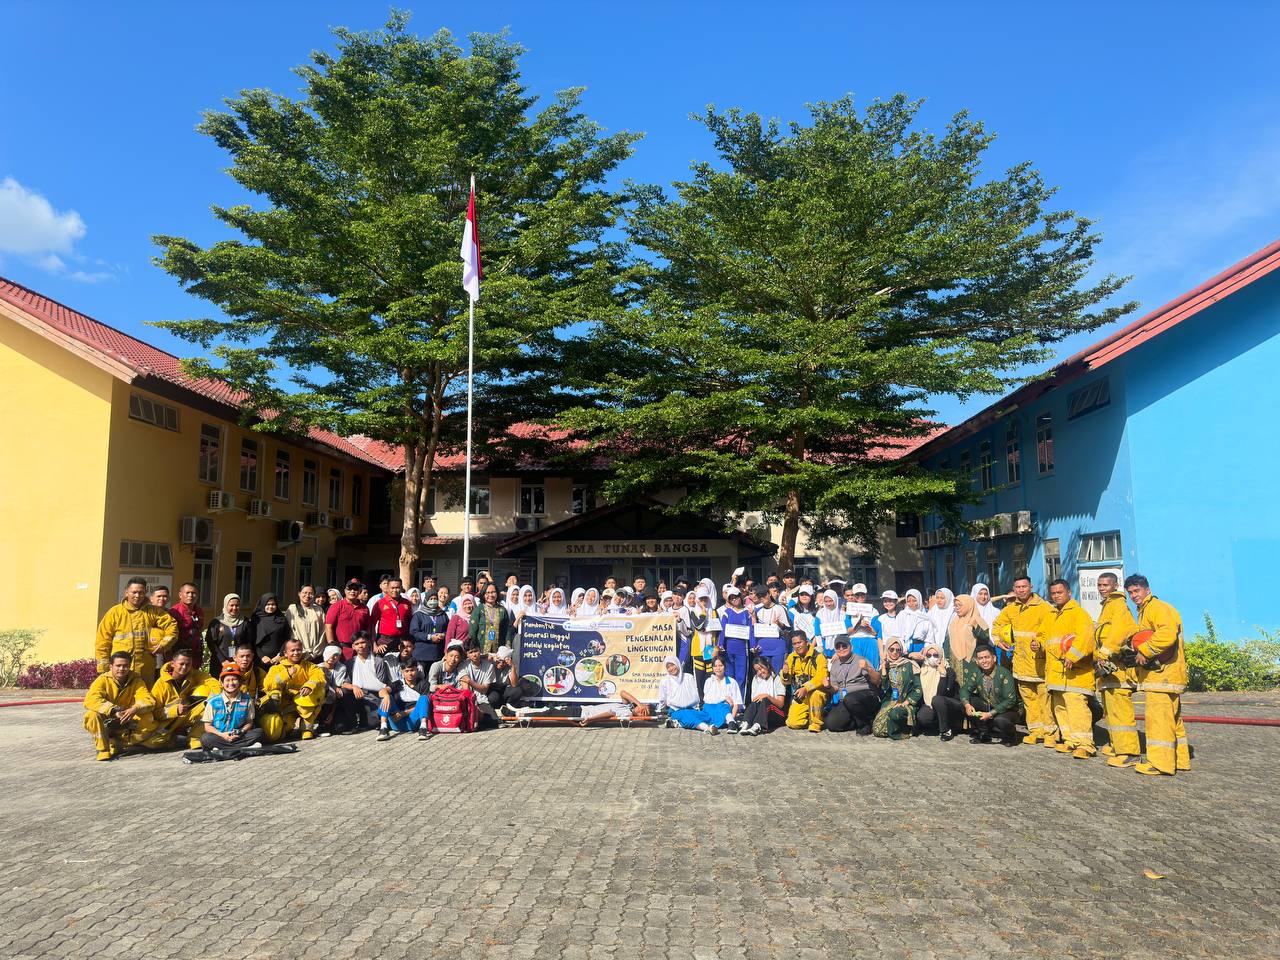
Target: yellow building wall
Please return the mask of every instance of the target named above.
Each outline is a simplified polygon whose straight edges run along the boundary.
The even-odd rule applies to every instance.
[[[0,604],[0,630],[30,628],[44,631],[34,657],[47,662],[92,655],[92,641],[102,603],[100,587],[112,391],[115,378],[92,363],[0,314],[0,454],[0,582],[5,583],[5,598]]]

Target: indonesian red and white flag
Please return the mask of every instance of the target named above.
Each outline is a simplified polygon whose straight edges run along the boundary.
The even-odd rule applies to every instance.
[[[460,254],[464,265],[462,279],[462,285],[473,301],[480,299],[480,282],[482,275],[478,229],[475,205],[474,175],[471,180],[471,189],[467,216],[464,228]]]

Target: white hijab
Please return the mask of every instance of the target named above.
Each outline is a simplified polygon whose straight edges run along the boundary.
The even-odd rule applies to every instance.
[[[503,604],[510,615],[515,616],[519,611],[519,600],[520,588],[514,585],[506,589],[506,596]]]
[[[531,585],[526,584],[519,588],[518,599],[518,609],[525,615],[537,615],[538,611],[536,594]],[[529,599],[526,602],[526,595]]]
[[[913,641],[929,641],[933,633],[933,625],[923,606],[923,598],[919,590],[913,588],[907,591],[899,608],[896,623],[896,635],[902,642],[905,648],[910,646]],[[907,596],[914,597],[920,606],[914,610],[910,609],[904,600]]]
[[[933,626],[933,634],[934,638],[946,637],[949,624],[954,614],[954,594],[949,588],[943,587],[937,590],[945,596],[946,606],[929,608],[928,617]]]
[[[990,597],[991,592],[988,586],[982,583],[974,583],[969,592],[974,599],[976,609],[980,617],[985,621],[988,626],[994,623],[995,619],[999,614],[999,609],[991,602]],[[976,595],[979,589],[987,590],[988,594],[988,601],[982,604],[978,604]]]
[[[824,604],[818,607],[816,614],[816,620],[820,623],[833,623],[844,624],[845,615],[840,603],[841,597],[833,590],[825,590],[822,595],[823,600],[830,599],[835,601],[835,607],[829,608]]]
[[[564,590],[557,586],[551,589],[549,593],[546,615],[556,617],[569,617],[569,611],[564,602]],[[557,594],[559,598],[559,602],[557,604]]]
[[[578,609],[577,617],[594,617],[599,615],[599,592],[595,587],[584,590],[582,601]],[[594,595],[595,601],[590,600]]]

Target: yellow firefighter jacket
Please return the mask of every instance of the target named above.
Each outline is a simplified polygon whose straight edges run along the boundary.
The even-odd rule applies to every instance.
[[[1006,644],[1012,640],[1014,648],[1013,672],[1015,679],[1027,682],[1039,682],[1045,680],[1045,658],[1043,650],[1038,653],[1031,649],[1030,642],[1037,639],[1044,621],[1053,615],[1054,607],[1033,593],[1024,604],[1012,599],[1000,612],[990,630],[992,642]]]
[[[136,673],[131,671],[122,682],[118,683],[108,672],[97,677],[89,687],[84,700],[84,706],[87,711],[105,716],[109,716],[118,708],[123,710],[138,704],[140,714],[149,712],[155,702],[143,679]]]
[[[1097,682],[1099,688],[1114,687],[1133,687],[1133,672],[1119,663],[1119,652],[1125,643],[1138,629],[1137,621],[1133,618],[1124,593],[1117,591],[1104,598],[1094,632],[1096,646],[1095,659],[1099,661],[1109,661],[1117,665],[1115,672],[1100,677]]]
[[[111,654],[118,651],[129,652],[133,659],[133,671],[137,671],[144,658],[151,658],[158,650],[152,647],[157,642],[162,650],[171,648],[178,638],[178,626],[174,618],[162,609],[146,604],[135,611],[122,602],[109,609],[98,626],[95,649],[98,670],[101,675],[107,672]],[[158,631],[159,639],[153,642],[152,631]]]
[[[173,719],[177,717],[176,707],[181,703],[193,697],[202,696],[206,697],[214,695],[221,691],[220,682],[202,670],[193,668],[179,681],[174,680],[170,663],[165,663],[161,669],[158,678],[152,687],[151,693],[157,705],[156,714],[157,718]]]
[[[1043,621],[1039,641],[1045,653],[1045,680],[1050,691],[1094,694],[1095,688],[1093,657],[1095,648],[1093,619],[1073,598],[1060,609],[1054,608],[1052,614]]]
[[[1151,594],[1139,606],[1138,631],[1153,630],[1154,634],[1148,641],[1133,644],[1135,649],[1149,659],[1147,665],[1134,667],[1140,690],[1169,693],[1182,693],[1186,688],[1188,677],[1181,618],[1175,607]],[[1164,665],[1153,658],[1172,649],[1176,651],[1170,662]]]
[[[268,695],[278,692],[284,695],[282,699],[290,701],[298,697],[302,687],[311,687],[311,693],[306,699],[312,703],[323,704],[326,685],[324,673],[318,666],[305,661],[295,664],[283,661],[272,666],[262,682],[262,689]]]

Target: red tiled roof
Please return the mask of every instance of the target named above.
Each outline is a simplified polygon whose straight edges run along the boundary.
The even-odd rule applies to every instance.
[[[912,451],[917,455],[927,455],[939,447],[971,435],[992,422],[1033,401],[1047,392],[1104,366],[1254,282],[1280,268],[1280,240],[1277,240],[1192,289],[1052,367],[1046,376],[1025,385],[956,426],[927,439]]]
[[[140,376],[154,376],[183,389],[236,410],[242,406],[244,396],[221,381],[189,378],[183,373],[177,357],[5,278],[0,277],[0,298],[94,351],[131,369]],[[366,447],[328,431],[313,428],[307,432],[310,438],[347,456],[387,469],[393,469],[388,462],[387,448]]]

